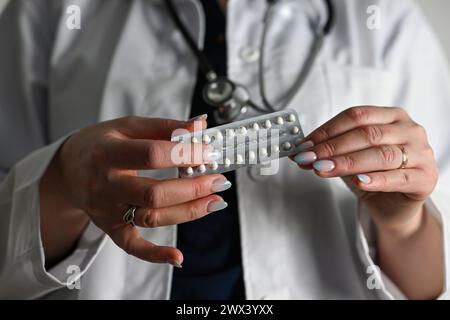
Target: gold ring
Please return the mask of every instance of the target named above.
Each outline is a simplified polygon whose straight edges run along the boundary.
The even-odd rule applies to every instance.
[[[399,147],[402,153],[402,162],[399,168],[400,169],[406,169],[406,168],[408,164],[408,154],[405,147],[402,145],[399,146]]]

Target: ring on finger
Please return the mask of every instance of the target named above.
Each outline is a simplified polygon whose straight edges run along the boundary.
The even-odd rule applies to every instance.
[[[406,150],[405,146],[401,145],[399,145],[399,147],[402,153],[402,162],[399,168],[400,169],[406,169],[406,168],[408,164],[409,159],[407,150]]]
[[[123,216],[123,220],[125,224],[131,225],[133,227],[137,226],[136,225],[134,220],[135,218],[135,212],[137,209],[137,207],[131,206],[131,207],[127,209],[127,210]]]

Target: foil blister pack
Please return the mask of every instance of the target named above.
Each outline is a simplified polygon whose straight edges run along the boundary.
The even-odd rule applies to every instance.
[[[252,165],[266,165],[272,161],[298,153],[300,143],[304,137],[296,111],[289,109],[246,119],[223,125],[172,137],[172,141],[183,143],[199,143],[210,146],[216,156],[213,160],[199,166],[179,168],[179,176],[183,178],[211,174],[228,172]]]

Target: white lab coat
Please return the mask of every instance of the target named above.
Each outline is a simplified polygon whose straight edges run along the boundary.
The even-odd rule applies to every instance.
[[[75,251],[55,267],[45,270],[39,227],[39,180],[55,152],[66,136],[75,130],[100,121],[130,115],[187,119],[196,76],[197,63],[180,34],[173,26],[160,0],[66,0],[15,0],[10,3],[0,20],[0,250],[0,298],[125,299],[164,299],[170,296],[172,266],[144,262],[126,254],[92,224],[85,231]],[[372,268],[374,250],[368,217],[341,179],[324,180],[301,170],[290,160],[282,160],[279,174],[259,182],[251,180],[244,169],[237,173],[243,271],[247,298],[351,299],[378,299],[401,298],[403,294],[381,273]],[[415,120],[426,126],[441,169],[440,182],[427,205],[441,220],[445,236],[445,269],[448,276],[449,260],[450,176],[449,172],[450,148],[450,80],[442,53],[433,34],[418,9],[409,0],[335,0],[336,23],[306,83],[288,106],[298,111],[304,131],[308,133],[347,107],[358,105],[404,106]],[[270,100],[276,102],[292,84],[302,65],[312,39],[311,24],[326,18],[323,2],[315,0],[282,0],[270,27],[265,70]],[[258,46],[265,0],[231,0],[227,17],[228,71],[232,79],[249,87],[253,98],[259,102],[255,53],[247,54]],[[200,44],[204,35],[204,19],[200,4],[193,0],[177,0],[177,7]],[[146,238],[159,244],[176,245],[176,226],[142,230]],[[80,5],[82,14],[81,30],[67,30],[65,9],[70,4]],[[382,14],[381,30],[368,30],[366,9],[373,4],[380,6]],[[81,289],[68,289],[66,283],[73,270],[66,268],[76,264],[81,270]],[[174,170],[151,173],[160,177],[174,177]],[[444,298],[450,281],[446,276]]]

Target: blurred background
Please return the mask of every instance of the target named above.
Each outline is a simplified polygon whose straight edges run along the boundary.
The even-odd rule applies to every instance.
[[[450,64],[450,37],[448,32],[450,25],[448,18],[448,13],[450,13],[450,0],[414,0],[422,7],[424,11],[435,30],[438,36],[447,55],[447,60]],[[11,0],[0,0],[0,14],[5,4]],[[27,0],[30,1],[36,1],[34,0]]]

